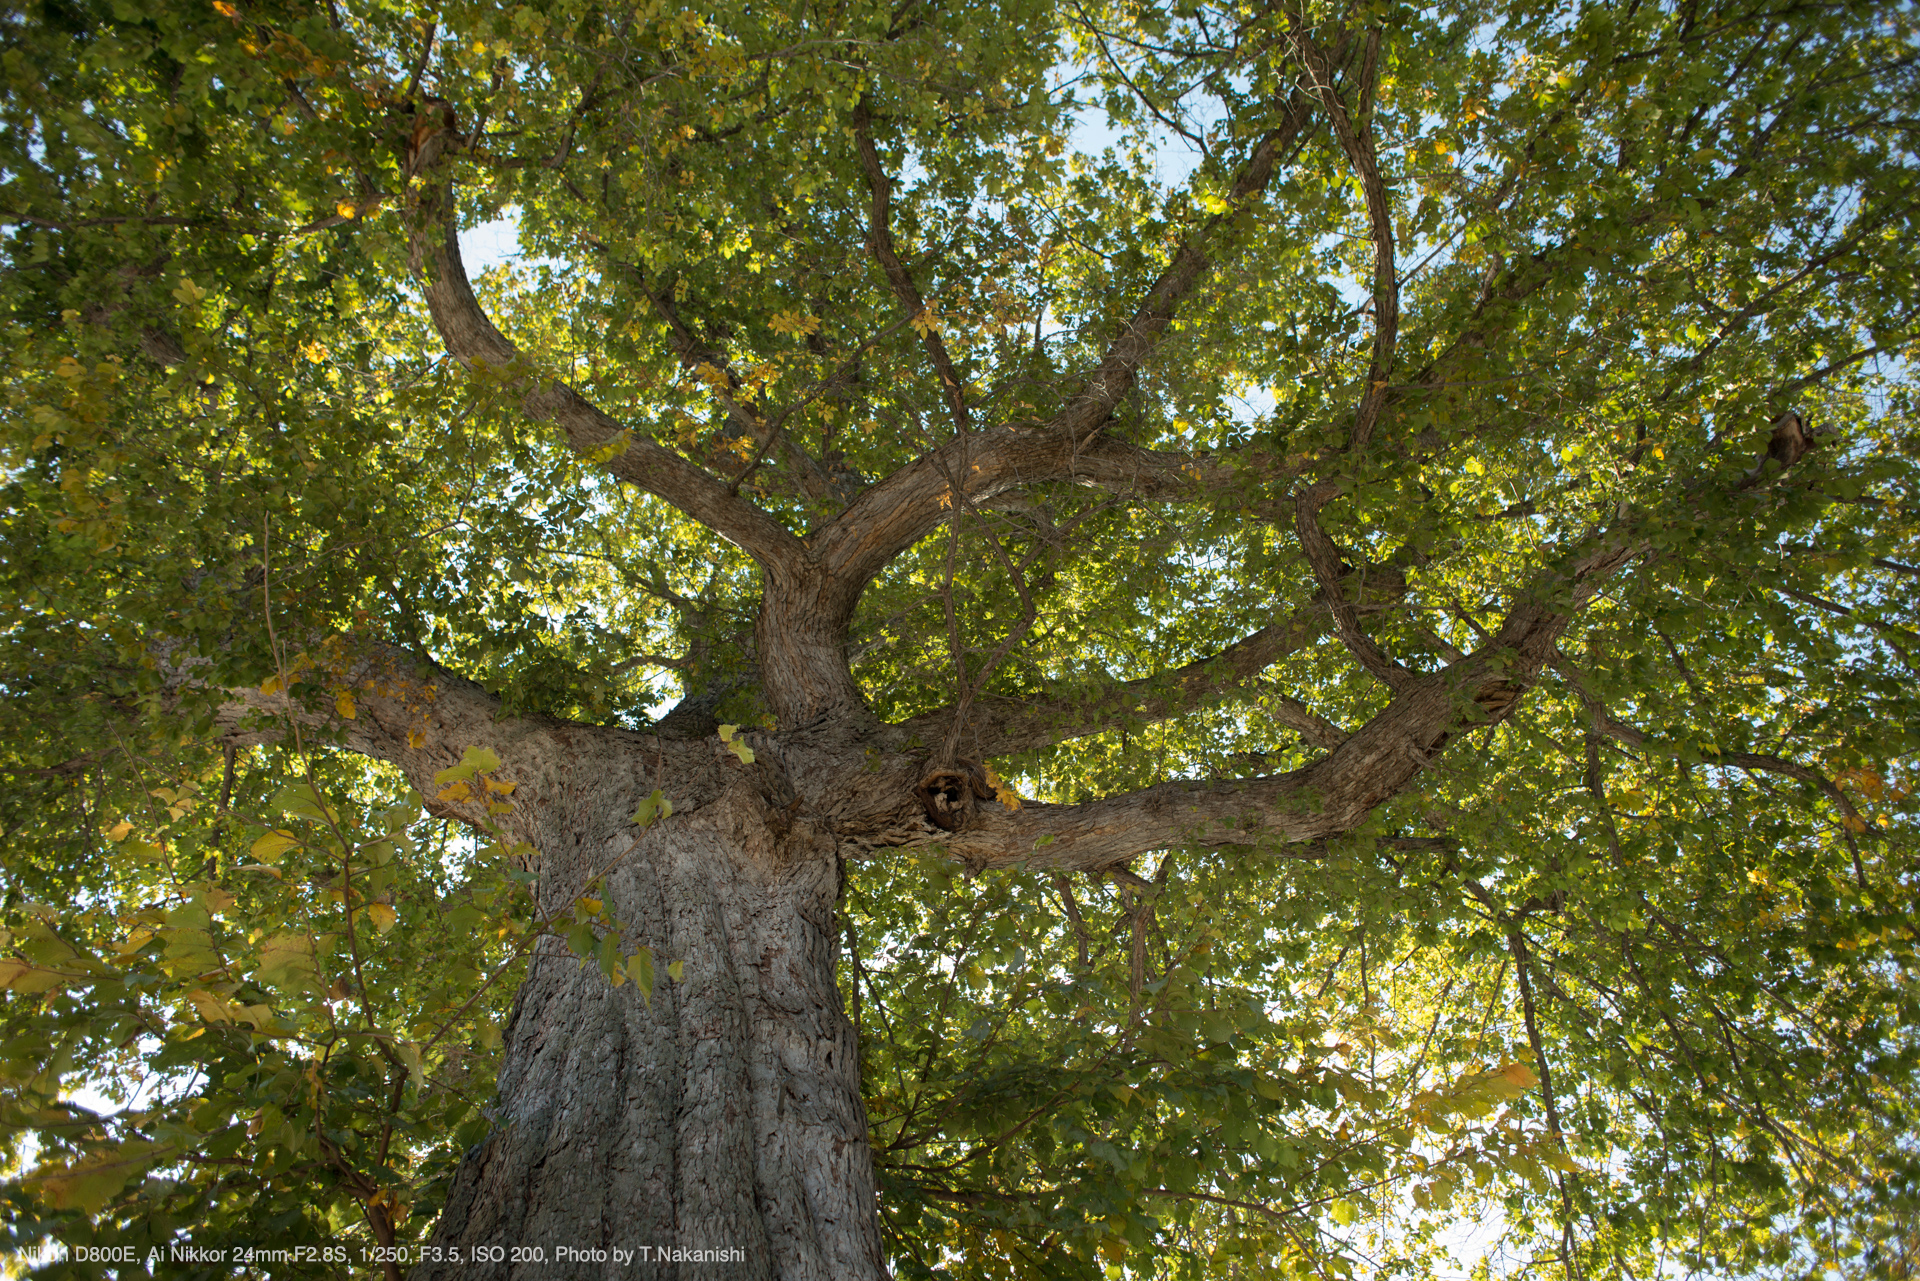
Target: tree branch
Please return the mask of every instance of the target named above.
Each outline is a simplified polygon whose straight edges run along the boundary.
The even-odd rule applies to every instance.
[[[1817,595],[1807,593],[1776,583],[1773,589],[1794,600],[1852,620],[1878,633],[1887,644],[1902,660],[1910,671],[1920,672],[1920,665],[1906,646],[1920,644],[1920,636],[1905,628],[1870,617],[1856,609]]]
[[[890,228],[890,207],[892,187],[871,135],[872,117],[868,98],[863,97],[852,114],[854,135],[871,198],[868,216],[867,246],[911,320],[919,320],[922,339],[938,377],[956,430],[964,435],[971,425],[964,393],[964,383],[954,365],[938,327],[927,314],[927,305],[904,263],[899,259]]]
[[[1103,434],[1077,447],[1054,433],[1005,426],[973,431],[900,468],[864,492],[843,514],[810,537],[810,545],[851,601],[892,558],[940,526],[948,517],[952,500],[947,474],[958,476],[969,505],[986,508],[1001,497],[1042,483],[1069,482],[1157,500],[1201,499],[1214,492],[1241,492],[1298,475],[1301,463],[1259,451],[1196,455],[1144,448]],[[1285,508],[1277,502],[1260,514],[1278,517]]]
[[[1136,723],[1165,720],[1246,689],[1259,673],[1325,636],[1330,617],[1323,596],[1315,600],[1266,625],[1215,655],[1142,679],[1114,682],[1100,689],[1040,699],[990,699],[975,703],[964,723],[960,742],[969,754],[981,758],[1031,750],[1056,742],[1101,732],[1123,722]],[[888,742],[899,747],[943,732],[954,716],[953,708],[943,708],[892,726],[885,733]],[[1320,746],[1335,746],[1345,736],[1302,705],[1294,703],[1281,716]],[[1377,576],[1373,591],[1382,603],[1400,597],[1405,583],[1396,575],[1383,581]]]
[[[1047,426],[1074,444],[1081,444],[1103,424],[1134,385],[1140,371],[1180,305],[1198,286],[1243,213],[1242,205],[1267,186],[1285,151],[1299,144],[1312,112],[1307,98],[1296,90],[1289,96],[1279,123],[1264,134],[1225,195],[1229,209],[1211,216],[1182,240],[1168,264],[1077,393]]]
[[[573,449],[586,455],[625,439],[626,446],[605,464],[613,476],[666,500],[737,544],[763,566],[799,568],[805,554],[800,540],[773,518],[688,461],[648,439],[629,432],[563,382],[526,371],[512,378],[526,413],[536,420],[557,422]],[[411,267],[422,286],[433,320],[449,352],[469,364],[513,368],[522,353],[493,325],[474,295],[459,252],[451,187],[443,186],[416,211],[411,236]],[[430,148],[426,142],[415,143],[415,154],[427,155]],[[444,130],[451,131],[450,111]],[[431,167],[431,155],[420,167]]]
[[[1379,172],[1370,114],[1364,112],[1357,126],[1334,82],[1334,70],[1326,53],[1296,23],[1291,33],[1295,52],[1312,77],[1310,86],[1326,110],[1335,135],[1362,186],[1374,251],[1374,276],[1371,303],[1374,333],[1371,362],[1349,437],[1349,449],[1356,452],[1366,447],[1385,401],[1396,339],[1399,307],[1395,243],[1388,192]],[[1374,28],[1365,38],[1360,94],[1363,101],[1372,93],[1378,58],[1380,32]]]
[[[743,383],[726,354],[702,342],[685,323],[669,294],[654,288],[637,268],[628,267],[641,291],[667,327],[670,343],[683,368],[705,381],[740,433],[755,442],[757,448],[752,458],[726,488],[736,496],[741,485],[777,442],[785,445],[784,457],[808,496],[819,499],[835,492],[834,482],[822,466],[782,429],[790,409],[769,421],[756,412],[741,394]],[[724,384],[717,386],[701,373],[703,366],[713,370]]]
[[[501,716],[501,701],[474,682],[398,646],[361,637],[336,637],[304,647],[300,661],[284,674],[294,688],[279,688],[279,675],[260,687],[212,687],[200,679],[211,660],[183,656],[177,644],[156,643],[151,646],[172,700],[213,699],[215,733],[223,744],[238,746],[285,742],[296,722],[316,740],[396,765],[425,800],[429,812],[479,828],[490,819],[483,799],[457,803],[439,800],[434,774],[459,762],[467,747],[491,748],[503,761],[498,777],[523,785],[515,794],[516,811],[503,822],[524,840],[531,833],[520,831],[553,778],[552,763],[578,754],[578,737],[633,736],[624,731],[569,723],[538,715]],[[668,743],[657,748],[668,755],[711,754],[709,747]]]
[[[1394,234],[1388,193],[1379,173],[1370,117],[1364,113],[1358,126],[1334,83],[1331,59],[1296,23],[1291,32],[1295,53],[1307,69],[1312,88],[1327,111],[1335,136],[1362,185],[1374,250],[1374,277],[1371,304],[1374,332],[1372,356],[1348,438],[1347,453],[1357,454],[1367,447],[1386,401],[1397,331],[1399,303]],[[1328,477],[1308,488],[1295,505],[1295,525],[1305,556],[1329,602],[1339,638],[1366,670],[1391,688],[1400,689],[1413,678],[1410,670],[1387,655],[1360,627],[1355,611],[1344,598],[1339,582],[1341,565],[1339,552],[1318,521],[1319,512],[1340,490]],[[1360,97],[1369,96],[1377,65],[1379,34],[1375,29],[1365,39]]]
[[[1544,572],[1519,598],[1499,630],[1482,648],[1433,674],[1410,676],[1384,709],[1315,764],[1282,775],[1214,782],[1178,780],[1080,805],[1028,804],[1005,814],[988,805],[973,822],[941,840],[954,856],[975,867],[1020,865],[1098,870],[1160,848],[1273,843],[1283,845],[1325,840],[1351,832],[1379,805],[1402,793],[1460,731],[1503,721],[1554,654],[1559,636],[1605,581],[1648,548],[1625,531],[1603,531],[1590,537],[1566,562]]]
[[[1346,567],[1338,549],[1318,521],[1318,510],[1339,491],[1333,480],[1323,480],[1311,486],[1296,500],[1294,526],[1304,554],[1321,588],[1339,638],[1351,654],[1368,672],[1397,691],[1414,679],[1414,673],[1384,652],[1360,627],[1357,610],[1345,595],[1341,583]]]
[[[1182,301],[1194,291],[1232,234],[1243,203],[1266,187],[1286,150],[1300,143],[1311,114],[1309,101],[1297,91],[1289,100],[1280,123],[1262,137],[1228,193],[1229,210],[1208,218],[1182,241],[1172,259],[1082,387],[1041,431],[1021,431],[1009,426],[966,432],[872,486],[810,540],[814,552],[835,578],[847,613],[867,582],[894,557],[946,520],[953,501],[946,476],[959,475],[968,499],[978,506],[1013,488],[1050,481],[1103,476],[1122,484],[1130,467],[1136,476],[1155,475],[1162,484],[1196,465],[1191,458],[1118,443],[1106,449],[1093,436],[1124,397]]]
[[[1843,816],[1842,831],[1852,855],[1857,880],[1863,890],[1867,884],[1854,831],[1867,831],[1867,825],[1842,789],[1817,769],[1775,755],[1702,749],[1698,751],[1703,764],[1778,774],[1810,784],[1832,800]],[[1602,701],[1590,690],[1582,674],[1556,649],[1552,664],[1576,691],[1594,719],[1595,732],[1632,747],[1644,747],[1649,737],[1648,733],[1616,719]]]

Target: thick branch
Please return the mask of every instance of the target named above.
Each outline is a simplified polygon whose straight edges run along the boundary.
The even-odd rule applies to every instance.
[[[988,806],[973,823],[946,841],[953,855],[975,866],[1025,865],[1098,869],[1168,846],[1217,846],[1262,843],[1292,844],[1324,840],[1351,832],[1379,805],[1402,793],[1460,731],[1504,720],[1555,653],[1558,637],[1606,580],[1647,549],[1623,531],[1603,531],[1589,539],[1569,560],[1543,573],[1513,607],[1499,632],[1481,649],[1434,673],[1404,680],[1389,705],[1314,765],[1284,775],[1219,782],[1175,781],[1081,805],[1030,804],[1007,814]]]
[[[477,825],[484,819],[484,806],[450,806],[432,801],[440,790],[432,775],[458,762],[466,748],[479,745],[498,752],[509,777],[535,766],[546,731],[558,723],[540,717],[498,720],[501,703],[479,685],[394,645],[354,638],[339,638],[309,647],[283,678],[294,687],[290,694],[277,674],[261,687],[211,688],[199,679],[207,660],[179,657],[173,646],[156,645],[153,652],[177,697],[216,697],[215,732],[228,744],[292,743],[297,726],[301,742],[311,747],[336,746],[396,765],[438,813]]]
[[[624,432],[622,426],[562,382],[527,371],[513,380],[526,413],[538,420],[554,420],[565,432],[570,447],[587,454],[625,438],[626,446],[606,464],[613,476],[666,500],[741,547],[764,567],[798,566],[805,552],[799,540],[777,521],[692,463],[646,438]],[[450,353],[471,365],[513,366],[521,353],[494,325],[475,298],[459,253],[451,193],[444,189],[432,208],[420,210],[411,236],[412,268],[421,284],[435,324]]]
[[[1138,373],[1182,302],[1192,293],[1232,237],[1242,204],[1268,184],[1285,150],[1297,143],[1310,117],[1310,103],[1296,93],[1281,123],[1263,137],[1227,194],[1233,209],[1210,217],[1181,242],[1170,263],[1081,389],[1042,431],[1035,432],[1003,427],[965,433],[872,486],[814,538],[812,546],[852,599],[883,566],[946,519],[952,500],[945,477],[958,474],[975,506],[1020,485],[1091,476],[1105,469],[1118,481],[1128,468],[1170,480],[1193,460],[1117,444],[1109,451],[1091,437],[1133,386]]]
[[[609,776],[595,762],[614,756],[652,762],[656,776],[680,780],[676,801],[690,809],[702,799],[718,748],[712,740],[685,740],[568,722],[536,714],[503,715],[500,700],[475,683],[401,647],[370,638],[342,636],[300,642],[281,637],[290,652],[287,670],[262,686],[214,687],[201,678],[211,667],[206,658],[187,657],[178,643],[156,642],[149,646],[175,702],[212,701],[216,736],[227,745],[275,744],[313,749],[344,749],[396,765],[433,814],[481,828],[491,820],[518,840],[535,841],[537,823],[549,806],[567,798],[576,805],[583,785],[647,790],[640,777]],[[515,784],[510,812],[488,815],[484,799],[443,800],[433,775],[454,765],[473,746],[492,750],[503,762],[493,777]]]
[[[1323,597],[1279,618],[1214,655],[1138,680],[1120,681],[1074,695],[1031,699],[984,699],[974,706],[963,727],[960,740],[963,753],[980,758],[1031,750],[1067,739],[1098,733],[1125,722],[1142,723],[1169,719],[1249,688],[1261,671],[1318,641],[1326,633],[1330,617]],[[944,733],[954,710],[947,708],[918,716],[888,729],[889,741],[902,744]],[[1290,701],[1282,717],[1318,746],[1333,746],[1345,737],[1302,705]],[[1395,576],[1376,579],[1371,595],[1382,601],[1400,596],[1405,584]]]
[[[1155,500],[1201,499],[1211,494],[1233,493],[1245,498],[1260,487],[1298,474],[1299,463],[1254,451],[1201,456],[1145,448],[1104,435],[1076,447],[1053,433],[1004,426],[976,431],[900,468],[865,492],[844,513],[813,536],[810,546],[838,583],[849,610],[866,583],[895,556],[946,522],[952,506],[947,474],[959,475],[969,505],[985,508],[1004,495],[1044,483],[1071,482]]]
[[[1404,790],[1457,729],[1485,722],[1492,710],[1475,715],[1462,707],[1484,707],[1483,693],[1502,715],[1512,700],[1501,698],[1511,678],[1483,660],[1472,673],[1445,672],[1421,678],[1333,752],[1309,767],[1278,776],[1209,782],[1179,780],[1075,806],[1028,803],[1012,813],[987,805],[970,826],[944,840],[953,855],[975,866],[1025,865],[1090,870],[1102,869],[1159,849],[1259,844],[1290,845],[1324,841],[1351,832],[1380,804]]]
[[[1303,31],[1294,30],[1295,51],[1308,70],[1312,88],[1326,110],[1335,135],[1362,186],[1374,250],[1374,277],[1371,302],[1374,330],[1371,363],[1350,434],[1349,447],[1357,451],[1367,444],[1385,401],[1392,365],[1399,311],[1395,241],[1389,197],[1379,171],[1370,114],[1364,111],[1357,125],[1334,83],[1334,72],[1328,55]],[[1377,67],[1379,34],[1376,29],[1367,36],[1360,91],[1363,101],[1371,94]]]
[[[1231,240],[1245,203],[1268,185],[1284,152],[1298,143],[1311,117],[1310,100],[1296,91],[1288,99],[1279,124],[1262,137],[1226,194],[1227,210],[1209,217],[1180,243],[1169,263],[1078,392],[1048,426],[1071,442],[1080,443],[1092,436],[1134,386],[1138,374],[1182,303],[1192,294],[1217,259],[1224,243]]]

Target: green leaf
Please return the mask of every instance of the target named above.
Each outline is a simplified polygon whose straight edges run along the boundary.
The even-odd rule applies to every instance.
[[[501,768],[501,758],[491,749],[469,746],[464,751],[460,762],[444,770],[436,772],[434,776],[435,783],[444,787],[451,784],[470,780],[478,773],[490,773]]]
[[[662,790],[656,789],[641,802],[630,820],[643,829],[670,816],[672,812],[672,805]]]
[[[735,736],[739,726],[731,724],[721,724],[718,731],[721,739],[743,764],[752,764],[756,758],[752,750],[743,741]]]
[[[311,785],[303,780],[286,785],[274,797],[271,805],[276,812],[331,825],[337,818],[336,812],[322,801]]]
[[[627,976],[636,986],[649,1006],[654,984],[654,970],[652,950],[642,945],[628,958],[626,968]]]

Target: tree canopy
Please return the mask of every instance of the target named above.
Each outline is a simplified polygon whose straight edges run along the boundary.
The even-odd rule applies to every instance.
[[[0,14],[0,305],[5,307],[0,1132],[12,1151],[4,1245],[75,1274],[115,1269],[47,1246],[132,1248],[154,1275],[335,1274],[419,1262],[461,1154],[485,1136],[514,988],[543,937],[652,1002],[699,975],[617,912],[599,865],[555,890],[507,744],[435,730],[469,706],[482,723],[614,726],[659,766],[629,824],[636,843],[694,805],[671,751],[750,771],[824,734],[913,814],[838,812],[840,986],[858,1041],[888,1263],[903,1278],[1434,1276],[1456,1257],[1549,1276],[1910,1276],[1920,1259],[1914,764],[1920,748],[1920,446],[1911,365],[1920,324],[1920,101],[1914,8],[1862,0],[1409,4],[721,0],[695,10],[603,0],[429,6],[400,0],[30,1]],[[525,255],[469,273],[456,230],[507,220]],[[178,1245],[284,1253],[179,1260]]]

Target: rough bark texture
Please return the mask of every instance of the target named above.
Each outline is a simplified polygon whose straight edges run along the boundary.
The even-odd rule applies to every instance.
[[[737,770],[711,801],[654,827],[606,878],[609,906],[632,938],[650,940],[657,956],[685,962],[679,983],[661,976],[649,1005],[631,984],[616,988],[551,938],[535,953],[508,1031],[493,1132],[462,1163],[434,1242],[471,1260],[475,1246],[505,1245],[510,1257],[498,1263],[428,1266],[421,1276],[717,1276],[747,1278],[864,1278],[884,1275],[854,1036],[835,984],[835,907],[841,876],[834,842],[815,820],[790,820],[756,788],[752,770]],[[621,805],[598,788],[579,798],[590,809],[547,814],[539,823],[543,899],[559,899],[630,843]],[[511,1258],[515,1247],[543,1250],[546,1262]]]
[[[867,772],[848,732],[752,738],[754,761],[746,763],[716,737],[680,738],[501,714],[498,702],[472,682],[388,648],[369,647],[349,660],[355,681],[376,681],[343,731],[345,746],[397,763],[437,812],[478,825],[485,817],[474,803],[438,802],[434,777],[474,745],[496,751],[514,788],[505,834],[531,845],[541,913],[561,918],[597,877],[627,949],[647,944],[660,965],[651,1003],[630,983],[617,987],[551,937],[535,950],[507,1032],[491,1135],[463,1159],[419,1276],[682,1276],[801,1279],[885,1277],[855,1038],[836,984],[837,906],[849,836],[868,833],[871,845],[903,845],[935,831],[917,814],[907,779],[918,762],[898,757],[887,771]],[[266,717],[328,724],[277,694],[230,690],[223,729],[236,742],[256,733]],[[673,814],[642,832],[629,816],[656,787],[670,798]],[[664,972],[672,960],[685,964],[677,983]]]
[[[352,730],[356,747],[399,760],[422,789],[469,744],[494,748],[516,786],[509,830],[535,847],[541,912],[561,915],[597,875],[626,945],[649,944],[662,967],[650,1003],[630,984],[616,987],[550,937],[534,953],[507,1035],[492,1134],[464,1158],[432,1242],[445,1253],[420,1276],[683,1276],[855,1278],[884,1276],[854,1037],[835,984],[836,910],[843,866],[833,830],[795,794],[781,750],[769,742],[750,766],[714,739],[677,740],[526,718],[502,720],[484,692],[441,671],[408,686],[412,699],[368,698]],[[674,814],[641,833],[628,816],[656,786],[673,798]],[[685,963],[678,983],[663,972],[675,960]]]

